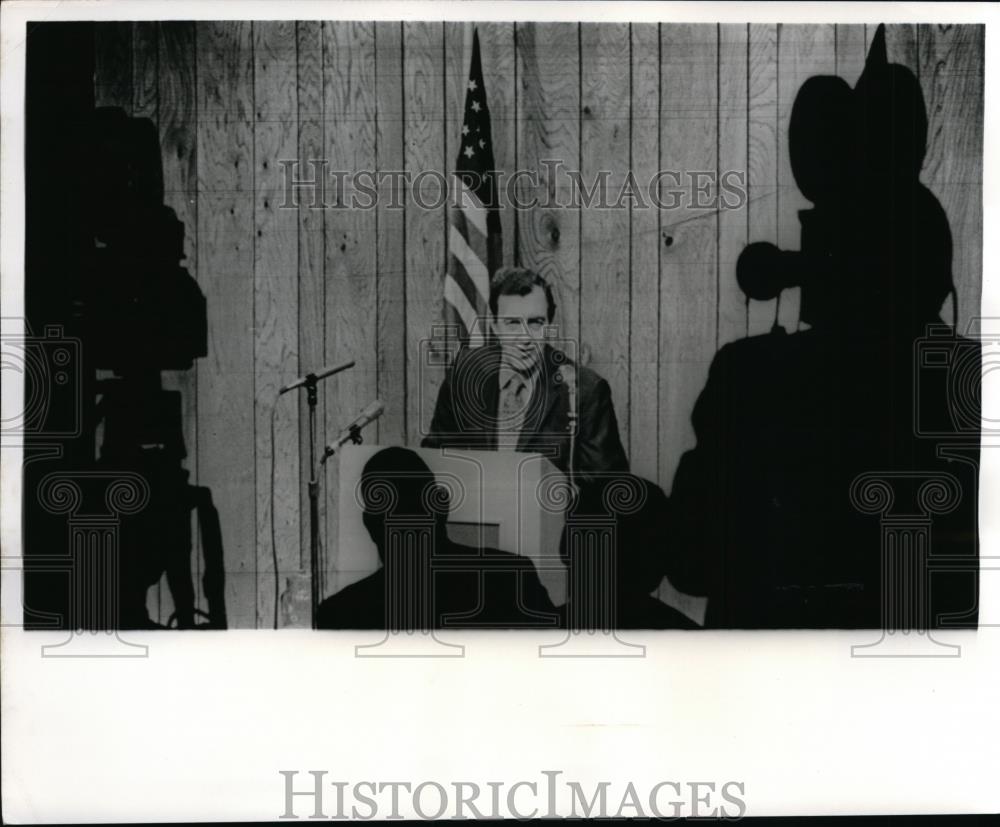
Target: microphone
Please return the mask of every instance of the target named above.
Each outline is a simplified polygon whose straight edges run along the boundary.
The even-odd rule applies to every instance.
[[[316,374],[311,373],[301,377],[286,385],[279,390],[279,396],[289,391],[312,382],[318,381],[353,367],[355,363],[354,359],[341,363],[325,367]]]
[[[568,413],[571,425],[575,422],[577,413],[576,410],[576,369],[574,365],[569,363],[564,363],[558,369],[561,380],[566,385],[569,397],[569,408]]]
[[[353,441],[361,443],[360,431],[369,424],[379,418],[385,412],[385,406],[381,400],[376,400],[363,410],[353,422],[341,431],[337,439],[326,446],[322,462],[332,455],[342,446],[348,442]]]
[[[565,362],[558,369],[560,378],[567,387],[568,397],[568,413],[569,443],[567,463],[568,476],[571,483],[575,485],[575,463],[574,459],[576,444],[577,420],[577,401],[576,368],[572,363]]]

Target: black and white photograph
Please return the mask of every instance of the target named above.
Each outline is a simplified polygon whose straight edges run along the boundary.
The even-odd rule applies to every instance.
[[[149,658],[157,647],[193,647],[308,632],[309,646],[340,646],[359,662],[414,645],[424,657],[460,657],[482,634],[556,658],[592,655],[602,671],[670,645],[754,647],[766,632],[849,633],[841,658],[958,658],[1000,622],[1000,610],[986,598],[996,573],[981,464],[995,445],[984,387],[1000,326],[984,304],[984,194],[987,22],[950,20],[939,5],[917,20],[869,9],[862,23],[835,3],[809,23],[792,13],[761,23],[751,4],[690,21],[654,4],[609,4],[606,18],[565,3],[552,20],[498,7],[482,19],[377,6],[370,20],[329,7],[318,15],[180,16],[165,2],[158,12],[27,16],[16,38],[23,101],[18,144],[23,146],[20,241],[7,209],[4,247],[17,246],[24,282],[4,281],[3,384],[23,391],[4,411],[5,492],[17,486],[19,519],[4,532],[5,625],[46,637],[42,658]],[[755,812],[753,795],[736,776],[717,780],[709,810],[698,811],[698,790],[665,814],[651,793],[635,816],[738,818]],[[308,816],[309,768],[273,770],[274,818]]]
[[[40,24],[27,39],[26,300],[32,330],[62,329],[72,379],[47,400],[37,439],[63,449],[26,465],[26,623],[114,624],[119,628],[384,628],[595,623],[604,628],[975,628],[977,620],[979,401],[981,253],[984,26],[894,26],[178,21]],[[80,537],[100,537],[102,516],[119,526],[114,547],[81,540],[71,577],[109,585],[68,612],[67,577],[30,566],[76,520]],[[41,336],[38,366],[54,373],[58,338]],[[47,430],[75,403],[73,433],[55,441]]]

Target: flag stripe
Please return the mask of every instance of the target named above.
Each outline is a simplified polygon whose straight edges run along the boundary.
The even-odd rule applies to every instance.
[[[489,295],[489,276],[485,262],[476,255],[467,243],[465,238],[453,224],[450,229],[449,240],[450,251],[455,260],[461,264],[478,292],[485,297]]]
[[[476,227],[470,225],[466,218],[465,213],[459,210],[453,210],[451,216],[451,223],[466,240],[466,242],[476,256],[484,263],[488,261],[488,237],[481,235]]]
[[[445,285],[445,301],[454,308],[463,324],[465,329],[463,333],[467,336],[475,324],[477,313],[475,309],[469,302],[465,293],[454,279],[448,279]]]
[[[470,305],[481,313],[485,313],[487,305],[488,296],[480,292],[460,261],[454,258],[450,258],[449,279],[455,282],[465,295]]]
[[[454,175],[453,178],[462,212],[466,215],[471,224],[480,232],[483,237],[488,236],[487,217],[487,211],[478,198],[466,187],[460,176]]]

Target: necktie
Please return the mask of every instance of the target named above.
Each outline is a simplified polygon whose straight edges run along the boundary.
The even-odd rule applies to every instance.
[[[520,374],[513,374],[502,389],[501,396],[498,427],[498,447],[516,450],[518,437],[523,426],[526,405],[528,401],[527,396],[527,385],[525,380]]]

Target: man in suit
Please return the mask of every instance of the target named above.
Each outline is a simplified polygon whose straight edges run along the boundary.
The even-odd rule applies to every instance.
[[[460,350],[440,389],[429,435],[422,442],[423,447],[447,447],[486,450],[514,450],[544,454],[562,471],[570,471],[571,417],[577,418],[571,469],[579,482],[587,482],[600,473],[628,471],[628,461],[620,439],[609,384],[592,370],[579,366],[546,341],[546,328],[552,329],[556,308],[551,287],[539,274],[524,268],[500,268],[492,280],[489,300],[495,344]]]
[[[376,572],[329,597],[319,607],[317,626],[322,629],[388,629],[392,631],[439,628],[501,628],[557,625],[557,615],[531,561],[519,555],[488,548],[472,548],[449,541],[445,530],[449,506],[447,492],[436,483],[433,473],[414,451],[399,447],[381,449],[369,459],[362,472],[360,488],[364,509],[364,523],[377,548],[382,565]]]

